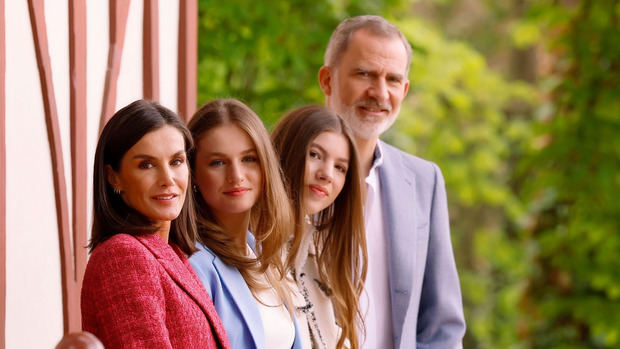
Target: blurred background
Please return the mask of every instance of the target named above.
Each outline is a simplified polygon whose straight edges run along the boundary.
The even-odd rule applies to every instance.
[[[397,122],[385,136],[385,140],[409,152],[437,163],[444,172],[450,206],[452,238],[460,276],[468,328],[464,348],[620,348],[620,26],[620,3],[616,0],[383,0],[299,0],[262,2],[253,0],[199,0],[198,85],[198,104],[217,97],[237,97],[252,107],[270,127],[289,109],[308,103],[324,103],[316,76],[331,32],[343,18],[363,14],[380,14],[398,26],[408,38],[415,50],[410,75],[411,87]]]

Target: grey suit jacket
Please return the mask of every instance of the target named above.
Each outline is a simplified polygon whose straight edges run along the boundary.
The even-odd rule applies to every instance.
[[[434,163],[413,156],[381,142],[383,164],[379,168],[387,246],[392,313],[393,335],[395,348],[461,348],[465,329],[465,325],[459,281],[451,244],[447,203],[444,180],[440,170]]]

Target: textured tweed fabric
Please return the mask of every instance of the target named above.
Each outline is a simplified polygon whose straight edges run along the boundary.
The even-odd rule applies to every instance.
[[[209,296],[193,271],[182,251],[174,245],[168,245],[156,234],[133,236],[119,233],[95,248],[87,265],[81,295],[82,326],[84,331],[90,332],[97,336],[107,348],[230,348],[223,326]]]

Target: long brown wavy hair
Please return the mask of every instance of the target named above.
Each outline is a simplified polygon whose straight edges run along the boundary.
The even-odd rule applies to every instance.
[[[343,189],[332,204],[317,214],[313,220],[316,230],[314,242],[317,253],[317,261],[319,274],[322,280],[331,290],[331,299],[334,307],[336,319],[343,330],[336,347],[343,348],[346,338],[354,349],[359,347],[357,330],[362,328],[363,320],[359,305],[359,300],[363,289],[367,271],[367,256],[362,201],[359,157],[350,129],[339,116],[330,110],[320,105],[310,105],[295,109],[281,119],[272,133],[272,140],[279,155],[281,165],[287,181],[287,189],[292,203],[295,216],[295,231],[287,261],[287,267],[293,267],[305,229],[304,186],[304,176],[307,156],[311,142],[323,132],[333,132],[341,134],[348,140],[350,156],[349,165]]]
[[[292,215],[278,161],[267,131],[261,120],[249,107],[236,99],[216,99],[204,105],[193,115],[188,126],[197,146],[204,135],[215,127],[230,123],[235,125],[248,134],[255,146],[259,161],[262,178],[261,196],[251,209],[249,228],[256,240],[256,258],[249,258],[237,249],[231,248],[234,244],[233,239],[221,225],[201,195],[194,195],[197,214],[198,234],[199,241],[210,249],[226,263],[237,268],[252,291],[261,289],[255,275],[266,272],[270,268],[275,272],[274,276],[277,280],[270,277],[271,272],[267,273],[267,278],[285,302],[290,303],[290,297],[278,280],[282,280],[285,275],[285,270],[282,259],[282,252],[291,235],[290,223]],[[192,174],[196,171],[195,147],[189,158]]]

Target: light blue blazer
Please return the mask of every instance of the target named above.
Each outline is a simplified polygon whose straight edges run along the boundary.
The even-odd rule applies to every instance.
[[[394,348],[462,348],[462,341],[465,331],[465,325],[459,281],[451,243],[446,194],[444,180],[440,170],[435,164],[403,152],[381,141],[380,145],[384,163],[379,168],[379,172],[388,255],[388,261],[392,314]]]
[[[254,297],[238,269],[225,263],[214,253],[209,248],[197,242],[198,251],[188,259],[212,299],[218,314],[223,323],[232,348],[266,349],[263,324],[261,316]],[[292,348],[297,349],[302,349],[302,343],[296,321],[295,324],[295,338]],[[254,239],[248,232],[248,243],[254,247]]]

